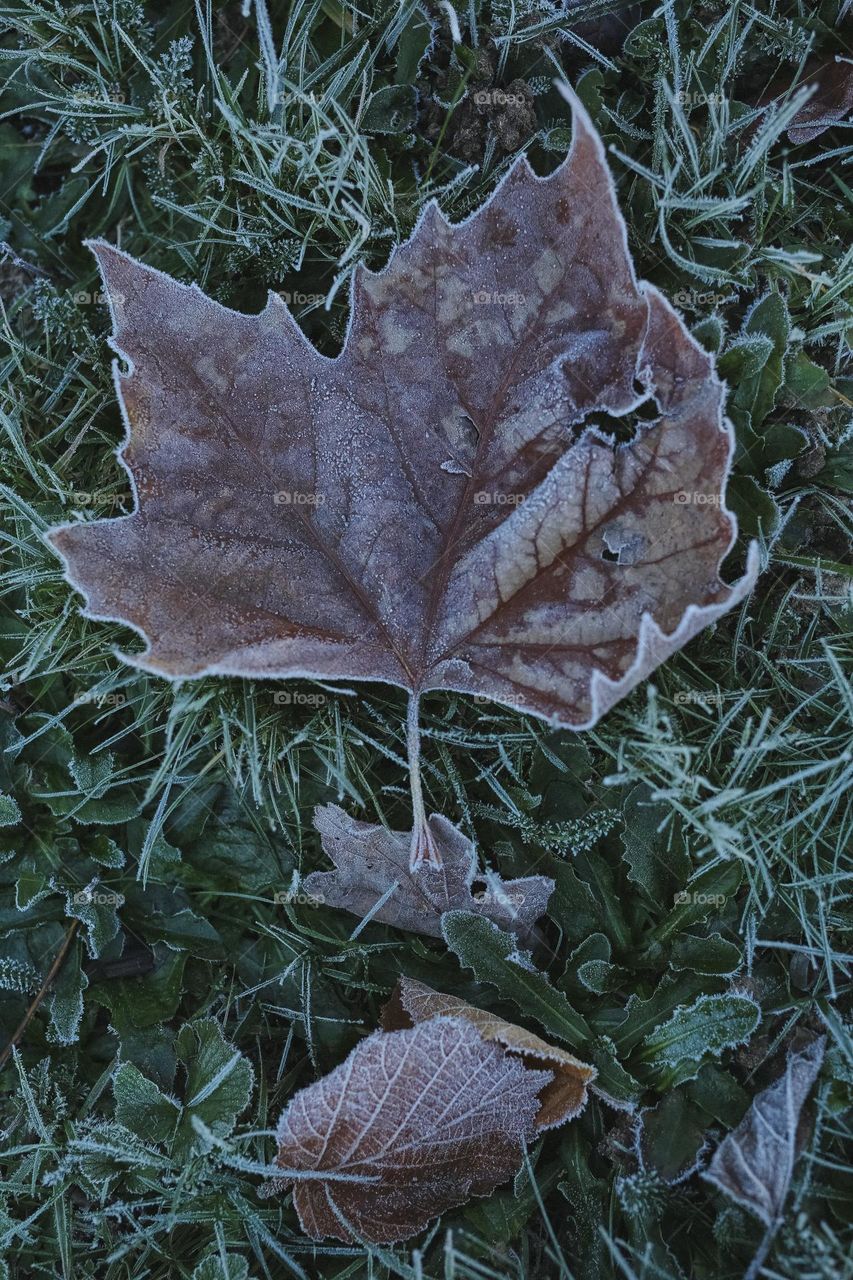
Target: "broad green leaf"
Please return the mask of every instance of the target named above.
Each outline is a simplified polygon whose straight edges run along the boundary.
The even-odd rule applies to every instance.
[[[748,412],[752,428],[757,431],[773,407],[783,378],[784,364],[790,333],[790,319],[785,301],[779,293],[771,292],[751,308],[744,322],[742,333],[744,339],[764,339],[765,355],[758,368],[747,373],[739,381],[733,397],[733,405]]]
[[[273,835],[260,823],[249,805],[241,801],[231,787],[223,786],[184,802],[178,809],[178,822],[168,824],[168,839],[179,847],[187,863],[202,876],[205,884],[212,875],[221,884],[237,884],[244,893],[281,889],[289,884],[294,863],[291,847],[280,835]]]
[[[717,932],[704,937],[685,933],[679,936],[674,943],[670,958],[671,967],[676,970],[688,969],[699,974],[724,976],[733,974],[743,962],[742,952],[736,944],[725,939]]]
[[[384,86],[372,95],[360,122],[363,132],[370,134],[393,134],[406,132],[414,126],[417,116],[417,95],[414,86],[406,84]]]
[[[749,1096],[728,1070],[715,1063],[709,1062],[702,1066],[696,1077],[684,1086],[691,1099],[713,1120],[729,1129],[734,1128],[742,1118],[749,1104]]]
[[[249,1280],[249,1265],[246,1259],[239,1255],[227,1253],[223,1256],[217,1253],[211,1255],[198,1264],[192,1274],[192,1280]]]
[[[625,979],[626,970],[610,961],[611,949],[609,940],[604,934],[596,933],[591,935],[574,950],[569,958],[564,975],[559,984],[567,990],[578,989],[604,994],[608,991],[616,989]]]
[[[727,503],[737,516],[739,528],[749,536],[768,539],[777,531],[781,517],[781,510],[773,496],[759,485],[751,475],[740,474],[732,477],[727,488]]]
[[[725,330],[721,320],[716,314],[705,318],[697,323],[692,330],[693,335],[706,351],[716,355],[721,351],[725,336]]]
[[[205,1018],[183,1025],[175,1040],[177,1055],[185,1067],[184,1085],[179,1099],[166,1095],[132,1063],[123,1063],[115,1075],[116,1118],[146,1141],[166,1143],[175,1159],[181,1161],[207,1148],[207,1139],[196,1132],[193,1121],[198,1118],[214,1136],[225,1137],[233,1130],[237,1117],[249,1103],[255,1075],[248,1060],[226,1040],[219,1025],[214,1019]]]
[[[123,896],[106,885],[94,883],[78,889],[65,889],[66,899],[66,914],[71,918],[77,919],[84,925],[86,944],[89,956],[93,959],[99,957],[106,946],[119,933],[120,923],[116,910],[123,904]]]
[[[118,1028],[126,1024],[140,1029],[152,1026],[174,1016],[180,1002],[183,988],[182,982],[187,953],[174,951],[161,942],[153,947],[153,970],[143,977],[123,978],[93,982],[91,994],[94,999],[112,1010]]]
[[[254,1073],[249,1061],[226,1040],[219,1024],[214,1019],[206,1018],[186,1024],[176,1037],[176,1051],[186,1070],[183,1111],[175,1148],[177,1154],[204,1148],[205,1142],[192,1127],[192,1118],[197,1117],[215,1136],[224,1137],[232,1131],[238,1116],[249,1103],[254,1081]]]
[[[397,84],[414,84],[417,79],[420,64],[432,41],[435,28],[435,21],[419,8],[414,10],[402,32],[398,45],[395,80]]]
[[[680,1182],[694,1170],[704,1147],[707,1121],[690,1099],[686,1087],[670,1089],[655,1107],[645,1109],[640,1116],[639,1148],[646,1166],[655,1170],[666,1183]]]
[[[837,407],[839,400],[832,390],[830,375],[824,367],[811,360],[802,350],[787,360],[785,367],[785,381],[784,388],[787,396],[808,409],[830,408]]]
[[[168,1144],[171,1140],[181,1115],[181,1109],[176,1100],[162,1093],[155,1084],[140,1072],[133,1064],[125,1062],[118,1069],[113,1079],[113,1088],[116,1104],[115,1114],[118,1121],[132,1131],[145,1142]]]
[[[816,478],[816,482],[831,486],[847,493],[853,494],[853,444],[849,443],[829,453],[823,468]]]

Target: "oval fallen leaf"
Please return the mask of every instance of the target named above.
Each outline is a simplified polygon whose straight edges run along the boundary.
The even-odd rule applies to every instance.
[[[277,1164],[305,1175],[294,1184],[294,1204],[303,1230],[315,1239],[333,1237],[350,1243],[358,1237],[372,1243],[391,1243],[409,1238],[446,1210],[474,1196],[488,1194],[520,1169],[527,1140],[533,1136],[539,1092],[551,1077],[548,1072],[530,1070],[479,1035],[474,1026],[462,1018],[440,1018],[407,1030],[374,1033],[357,1046],[341,1066],[294,1096],[279,1121]],[[284,1176],[273,1188],[290,1185]]]
[[[566,1051],[553,1046],[527,1030],[453,996],[436,991],[413,979],[402,976],[383,1012],[383,1027],[392,1030],[412,1024],[418,1025],[440,1016],[460,1017],[471,1023],[485,1040],[495,1042],[533,1068],[547,1068],[553,1072],[553,1079],[539,1090],[540,1107],[535,1124],[537,1133],[555,1127],[580,1114],[586,1104],[589,1085],[597,1075],[595,1067],[581,1062]]]

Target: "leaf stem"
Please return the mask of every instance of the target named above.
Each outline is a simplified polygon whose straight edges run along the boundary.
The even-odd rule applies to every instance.
[[[744,1280],[757,1280],[774,1239],[783,1223],[782,1216],[777,1216],[768,1226],[756,1252],[744,1276]]]
[[[441,868],[442,860],[426,818],[420,772],[419,694],[413,691],[409,696],[407,715],[407,743],[413,814],[413,821],[410,851],[410,869],[415,872],[425,862]]]

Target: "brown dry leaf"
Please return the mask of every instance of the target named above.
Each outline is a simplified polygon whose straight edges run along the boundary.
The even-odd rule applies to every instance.
[[[239,314],[99,240],[93,243],[112,311],[114,348],[128,365],[115,376],[128,432],[121,452],[138,504],[130,517],[64,525],[49,534],[91,617],[119,620],[140,632],[148,645],[135,664],[173,678],[215,673],[245,676],[341,678],[390,682],[414,693],[444,689],[485,696],[573,728],[587,728],[667,657],[745,596],[755,576],[755,558],[735,587],[721,581],[720,565],[735,537],[735,522],[722,501],[733,444],[712,362],[656,287],[636,279],[602,144],[581,103],[566,89],[575,120],[571,152],[554,174],[539,180],[521,157],[479,212],[453,226],[431,202],[411,237],[377,274],[358,266],[352,284],[350,329],[339,357],[319,355],[275,294],[260,315]],[[644,402],[657,410],[623,446],[590,419],[628,417]]]
[[[442,1016],[463,1018],[475,1026],[483,1039],[501,1044],[510,1054],[518,1054],[528,1067],[551,1069],[554,1078],[539,1091],[540,1109],[536,1119],[536,1133],[553,1128],[578,1115],[586,1104],[588,1087],[597,1075],[595,1068],[576,1059],[571,1054],[553,1046],[528,1031],[453,996],[438,992],[413,979],[402,976],[383,1012],[383,1027],[389,1030],[413,1024],[417,1025]]]
[[[305,891],[332,906],[410,931],[441,938],[441,916],[446,911],[459,909],[483,915],[504,929],[526,936],[546,909],[555,881],[538,875],[503,882],[497,875],[476,884],[477,860],[475,846],[449,820],[434,814],[429,820],[430,833],[441,860],[441,866],[427,861],[414,874],[410,868],[410,836],[378,825],[355,821],[336,805],[328,805],[315,810],[314,824],[321,836],[324,850],[337,869],[332,872],[314,872],[305,878]],[[398,887],[378,911],[372,910],[396,881]]]
[[[834,125],[849,118],[853,112],[853,60],[839,57],[832,61],[817,60],[806,66],[802,79],[804,85],[815,84],[816,93],[798,112],[788,129],[788,137],[793,144],[802,144],[812,141]]]
[[[797,79],[797,92],[813,86],[814,93],[795,114],[787,130],[787,137],[795,146],[813,141],[831,127],[849,118],[853,112],[853,59],[838,57],[832,59],[816,56],[808,61]],[[792,95],[792,76],[776,76],[758,99],[756,106],[767,108],[785,101]],[[750,142],[762,124],[759,119],[744,130],[741,141]]]
[[[737,1203],[757,1216],[770,1231],[780,1226],[794,1168],[800,1149],[800,1125],[802,1109],[819,1073],[824,1055],[825,1037],[818,1037],[802,1050],[789,1052],[784,1073],[778,1080],[755,1097],[743,1120],[719,1145],[704,1177],[720,1188]]]
[[[466,1020],[442,1018],[408,1030],[370,1035],[330,1074],[296,1094],[279,1121],[277,1164],[298,1174],[296,1179],[283,1176],[272,1188],[294,1185],[294,1202],[303,1230],[317,1240],[330,1236],[349,1243],[357,1236],[372,1243],[391,1243],[410,1238],[441,1213],[475,1195],[486,1195],[520,1169],[526,1141],[533,1136],[538,1094],[549,1074],[531,1070],[484,1040]]]

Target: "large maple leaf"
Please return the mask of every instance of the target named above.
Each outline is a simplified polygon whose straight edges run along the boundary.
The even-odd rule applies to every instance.
[[[464,223],[450,225],[434,202],[382,272],[354,271],[350,322],[342,353],[334,359],[317,353],[274,293],[260,315],[238,314],[100,241],[93,244],[115,321],[112,345],[128,364],[115,378],[129,433],[119,453],[133,481],[138,506],[130,517],[65,525],[49,534],[91,616],[126,622],[148,641],[135,664],[170,677],[221,674],[361,679],[400,684],[414,696],[442,688],[482,695],[574,729],[588,727],[670,654],[746,595],[755,575],[755,555],[736,586],[725,585],[718,570],[737,532],[722,497],[733,444],[711,360],[657,289],[636,279],[602,143],[581,104],[567,91],[575,119],[571,151],[562,166],[543,180],[520,158],[486,204]],[[593,417],[626,418],[643,404],[655,409],[653,420],[638,420],[633,438],[619,445]],[[416,731],[410,734],[416,828],[425,829],[417,782]]]

